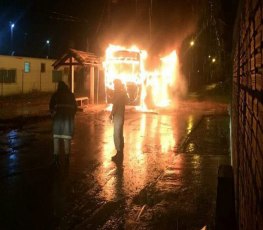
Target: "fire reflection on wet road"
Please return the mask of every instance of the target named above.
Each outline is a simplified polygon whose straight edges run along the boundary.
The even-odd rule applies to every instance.
[[[132,197],[153,180],[158,177],[163,170],[167,167],[167,162],[171,161],[175,154],[175,148],[185,129],[177,130],[177,124],[178,122],[176,117],[168,115],[148,114],[135,112],[126,114],[124,129],[125,146],[124,150],[123,177],[122,189],[124,197]],[[91,128],[89,123],[84,127],[81,121],[83,133],[89,133],[90,139],[96,140],[97,143],[93,143],[94,147],[84,141],[85,137],[77,132],[74,141],[73,149],[73,154],[78,154],[78,147],[86,144],[86,148],[90,150],[88,154],[97,156],[100,165],[95,171],[94,176],[99,184],[103,188],[101,194],[106,200],[119,199],[116,195],[116,165],[111,161],[111,157],[115,154],[113,139],[113,125],[107,119],[107,113],[101,116],[96,118]],[[187,125],[187,117],[185,121],[180,121],[181,125]],[[84,132],[86,126],[89,131]],[[83,117],[83,120],[90,119]]]
[[[53,173],[49,165],[52,155],[51,121],[45,121],[25,127],[21,130],[12,131],[10,135],[2,133],[0,137],[1,159],[0,163],[2,167],[0,174],[3,181],[2,186],[4,192],[1,196],[6,198],[3,204],[0,214],[5,213],[3,208],[8,206],[12,203],[16,203],[18,207],[25,207],[27,200],[31,200],[38,204],[40,199],[51,205],[43,209],[39,206],[34,205],[34,215],[31,211],[18,214],[14,217],[17,221],[28,220],[30,214],[36,217],[36,221],[45,222],[45,218],[51,220],[49,227],[64,227],[64,229],[81,229],[81,226],[86,225],[93,229],[107,221],[108,217],[114,215],[114,211],[119,213],[117,226],[134,218],[130,216],[134,210],[128,210],[135,197],[140,197],[146,187],[151,185],[161,176],[183,178],[188,169],[187,163],[191,157],[190,171],[192,176],[201,171],[203,158],[197,154],[190,157],[178,155],[181,148],[179,148],[186,135],[190,134],[201,117],[200,113],[182,113],[175,111],[160,114],[150,113],[143,113],[132,111],[127,111],[124,127],[124,135],[125,141],[123,165],[119,166],[112,162],[111,158],[115,153],[113,138],[113,126],[108,119],[108,112],[103,112],[96,114],[80,113],[76,116],[75,125],[75,134],[72,143],[72,154],[69,167],[66,167],[61,154],[61,168]],[[37,194],[36,199],[28,196],[26,187],[16,187],[24,183],[26,177],[26,185],[30,186],[31,192]],[[186,144],[185,152],[192,148],[192,152],[196,151],[197,140]],[[175,184],[170,184],[173,188],[185,186],[183,179],[178,179]],[[20,143],[16,147],[14,152],[10,153],[10,147],[15,143]],[[18,193],[26,198],[17,200],[16,195]],[[37,212],[40,208],[44,214],[42,218]],[[204,123],[204,127],[209,126],[209,119]],[[11,174],[18,170],[20,174]],[[191,182],[197,178],[190,178]],[[9,137],[12,133],[11,143]],[[16,175],[14,178],[9,175]],[[41,192],[42,187],[45,193]],[[162,183],[157,184],[162,187]],[[138,213],[134,212],[135,217]],[[30,177],[34,178],[28,181]]]

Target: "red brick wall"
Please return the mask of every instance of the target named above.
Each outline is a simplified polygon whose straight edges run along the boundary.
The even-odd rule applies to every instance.
[[[263,9],[262,0],[245,0],[240,3],[240,7],[235,30],[235,40],[233,70],[233,89],[232,112],[232,148],[235,179],[237,218],[239,229],[263,229],[263,99]]]

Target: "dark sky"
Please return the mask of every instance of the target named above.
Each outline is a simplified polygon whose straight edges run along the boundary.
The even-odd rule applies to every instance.
[[[178,46],[186,36],[196,31],[199,18],[204,12],[208,0],[152,0],[152,9],[151,16],[152,28],[149,24],[149,12],[151,0],[73,0],[48,0],[44,1],[36,0],[18,0],[14,1],[8,0],[0,0],[0,54],[9,54],[11,49],[11,41],[10,22],[15,22],[15,27],[13,31],[13,47],[16,55],[32,56],[41,57],[46,56],[47,52],[46,40],[50,39],[50,48],[51,56],[56,57],[62,54],[69,46],[81,50],[90,50],[94,52],[99,53],[103,51],[109,42],[126,45],[135,43],[146,49],[154,49],[160,51]],[[223,18],[231,21],[232,6],[229,1],[223,0],[222,5],[224,14]],[[150,27],[152,33],[150,38]]]
[[[1,30],[0,35],[0,52],[2,53],[10,50],[10,40],[11,34],[9,25],[10,21],[15,23],[15,27],[13,33],[13,42],[17,53],[22,53],[27,49],[28,55],[41,56],[47,50],[45,41],[49,38],[51,46],[51,52],[53,50],[53,55],[56,55],[64,51],[65,48],[69,46],[74,46],[79,49],[85,47],[86,39],[90,33],[94,30],[94,27],[98,21],[99,16],[102,9],[103,0],[89,1],[46,1],[34,0],[30,1],[26,0],[18,0],[14,1],[6,0],[0,0],[0,26]]]

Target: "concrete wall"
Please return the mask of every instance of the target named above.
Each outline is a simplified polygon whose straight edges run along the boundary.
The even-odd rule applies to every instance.
[[[6,83],[0,82],[0,95],[2,96],[13,95],[23,93],[28,93],[34,91],[49,92],[53,92],[56,88],[56,82],[53,82],[52,77],[52,73],[53,69],[52,64],[56,61],[52,59],[31,58],[27,57],[5,56],[0,55],[0,69],[16,69],[16,78],[15,83]],[[30,70],[27,74],[25,71],[25,62],[30,63]],[[45,63],[45,72],[41,72],[41,63]],[[64,75],[64,71],[62,71],[63,76],[62,80],[68,81],[67,76]]]
[[[248,229],[250,230],[263,228],[263,11],[262,0],[245,0],[240,2],[239,11],[234,36],[235,48],[234,48],[233,83],[232,118],[232,144],[233,162],[235,181],[236,205],[236,210],[239,229]]]

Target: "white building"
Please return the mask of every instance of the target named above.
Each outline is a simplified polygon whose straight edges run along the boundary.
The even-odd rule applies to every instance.
[[[56,88],[56,83],[60,80],[67,80],[67,76],[63,70],[54,70],[52,65],[55,61],[54,59],[34,58],[26,57],[8,56],[0,55],[0,96],[5,96],[18,94],[25,93],[29,93],[34,91],[45,92],[53,92]]]

